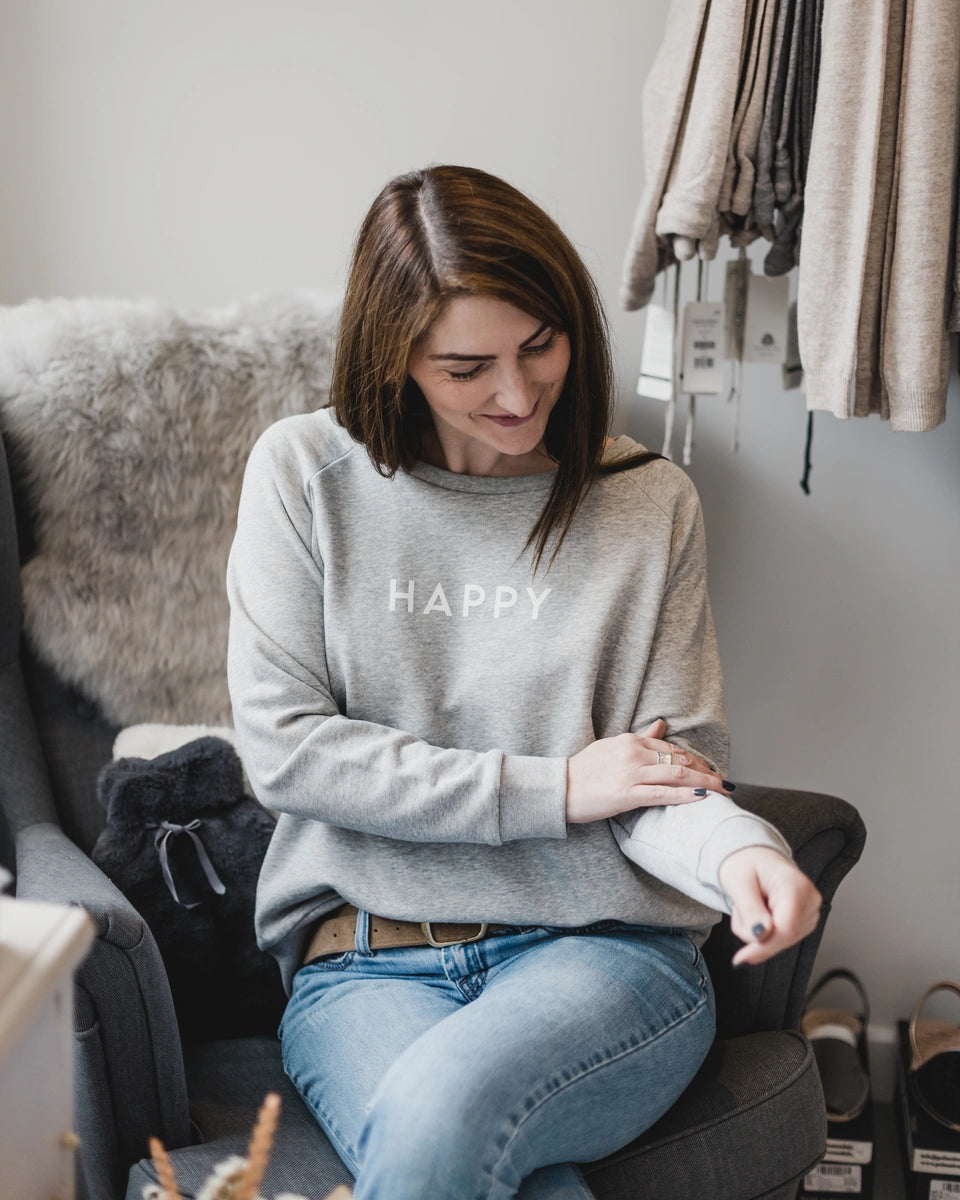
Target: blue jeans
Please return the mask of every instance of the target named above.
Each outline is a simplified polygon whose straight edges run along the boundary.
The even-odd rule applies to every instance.
[[[286,1071],[356,1179],[356,1200],[583,1200],[592,1196],[572,1162],[593,1161],[617,1150],[650,1126],[684,1090],[707,1053],[715,1032],[713,991],[700,952],[683,931],[605,923],[578,930],[539,928],[505,931],[467,945],[370,951],[358,921],[358,949],[310,963],[298,971],[280,1030]]]

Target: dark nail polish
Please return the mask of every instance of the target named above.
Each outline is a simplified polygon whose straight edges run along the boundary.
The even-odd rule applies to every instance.
[[[722,785],[724,789],[730,791],[734,791],[736,787],[735,783],[726,780],[722,780]]]
[[[693,795],[699,797],[699,798],[706,797],[707,793],[707,788],[697,788],[693,790]]]
[[[754,937],[758,939],[764,936],[766,932],[766,926],[761,923],[757,923],[752,928],[752,933]]]

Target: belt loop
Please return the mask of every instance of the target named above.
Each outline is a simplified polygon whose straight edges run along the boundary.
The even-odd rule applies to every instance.
[[[362,909],[357,912],[355,931],[355,946],[357,953],[363,956],[373,956],[369,941],[369,913]]]

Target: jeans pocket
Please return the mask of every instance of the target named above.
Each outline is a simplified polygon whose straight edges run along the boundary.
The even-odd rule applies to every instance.
[[[326,971],[343,971],[352,964],[358,952],[354,949],[335,955],[330,955],[310,961],[305,967]]]

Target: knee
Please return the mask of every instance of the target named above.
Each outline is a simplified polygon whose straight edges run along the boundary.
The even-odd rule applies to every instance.
[[[367,1109],[361,1132],[359,1147],[362,1161],[372,1153],[381,1154],[395,1161],[408,1156],[414,1159],[424,1156],[434,1159],[442,1156],[449,1147],[454,1155],[476,1130],[472,1126],[467,1098],[457,1094],[456,1089],[440,1086],[435,1081],[410,1079],[397,1082],[387,1077],[379,1087]]]
[[[486,1194],[483,1184],[497,1158],[495,1129],[490,1128],[489,1115],[469,1089],[438,1083],[436,1078],[395,1081],[388,1075],[369,1105],[357,1145],[357,1157],[360,1163],[357,1196],[389,1196],[394,1200],[432,1196],[454,1198]]]

